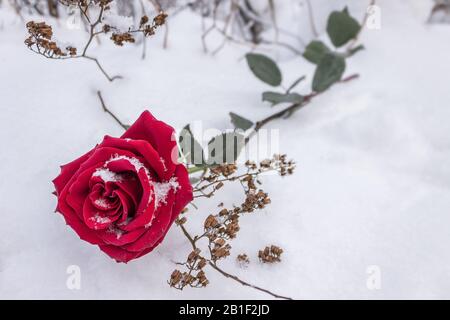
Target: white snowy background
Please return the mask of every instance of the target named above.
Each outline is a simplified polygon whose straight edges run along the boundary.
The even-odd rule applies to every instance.
[[[295,175],[283,179],[273,175],[263,179],[273,203],[265,209],[242,218],[240,236],[233,243],[232,258],[223,263],[223,268],[254,284],[297,299],[322,298],[355,299],[406,298],[450,298],[450,104],[450,24],[426,24],[432,2],[425,0],[380,0],[381,30],[364,30],[360,41],[367,47],[349,60],[346,74],[359,73],[360,79],[344,84],[338,84],[288,119],[271,122],[268,128],[280,129],[280,149],[298,162]],[[22,44],[26,34],[23,22],[11,11],[2,9],[0,13],[0,237],[0,298],[87,299],[111,298],[138,299],[262,299],[271,297],[240,285],[211,270],[206,270],[211,283],[206,289],[187,289],[182,292],[169,288],[166,282],[177,261],[182,261],[191,248],[175,225],[162,244],[154,252],[128,264],[117,264],[94,246],[80,240],[55,211],[56,202],[51,181],[59,172],[59,166],[72,160],[94,146],[106,134],[119,136],[122,130],[100,107],[95,91],[101,89],[109,107],[125,122],[132,123],[145,108],[177,129],[193,121],[202,121],[203,126],[221,129],[231,128],[227,112],[233,111],[256,121],[274,112],[260,97],[262,91],[269,89],[249,72],[243,57],[249,48],[230,44],[215,56],[202,53],[200,18],[187,9],[170,21],[169,48],[162,49],[162,32],[148,42],[148,57],[141,61],[141,47],[131,46],[117,48],[105,41],[94,51],[111,74],[121,74],[125,78],[109,84],[90,61],[53,61],[34,54]],[[217,211],[216,205],[222,201],[229,206],[242,200],[239,186],[229,186],[214,199],[198,201],[199,210],[189,210],[188,229],[198,231],[205,216]],[[273,48],[263,52],[275,58],[282,69],[287,84],[304,73],[311,80],[313,65],[300,57]],[[347,4],[353,16],[362,18],[368,1],[340,0],[336,1],[312,1],[319,31],[324,35],[327,13]],[[284,248],[281,264],[265,265],[258,262],[257,251],[269,243]],[[81,290],[68,290],[66,268],[75,264],[81,268]],[[366,285],[368,266],[377,265],[381,271],[381,289],[370,291]],[[82,39],[83,31],[66,29],[62,24],[55,36],[66,39]],[[240,268],[233,258],[243,251],[251,257],[249,268]],[[286,1],[283,13],[286,17],[296,14],[287,7],[296,1]],[[286,27],[292,30],[305,27],[290,21]],[[302,90],[307,93],[309,81],[305,81]]]

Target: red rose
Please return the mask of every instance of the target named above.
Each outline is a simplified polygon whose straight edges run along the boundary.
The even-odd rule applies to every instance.
[[[104,140],[92,150],[76,160],[61,167],[61,174],[53,180],[58,198],[57,211],[63,215],[68,225],[84,240],[99,246],[101,250],[119,262],[127,262],[149,253],[161,242],[173,222],[182,210],[192,199],[192,189],[186,168],[177,162],[178,151],[174,137],[174,129],[163,122],[156,119],[146,110],[133,125],[119,138],[105,136]]]

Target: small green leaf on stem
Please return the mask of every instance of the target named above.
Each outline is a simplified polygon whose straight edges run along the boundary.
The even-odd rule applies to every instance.
[[[186,125],[180,133],[179,140],[179,144],[182,154],[186,160],[187,164],[193,164],[197,166],[202,166],[204,163],[204,154],[203,149],[199,142],[195,139],[192,133],[189,125]]]
[[[331,52],[331,51],[322,41],[314,40],[315,41],[311,41],[305,49],[303,56],[306,60],[310,61],[311,63],[318,64],[325,54]]]
[[[244,135],[236,131],[232,132],[227,132],[213,138],[212,138],[208,144],[208,155],[207,164],[209,165],[229,163],[234,163],[237,159],[240,153],[245,145],[245,139]]]
[[[354,55],[355,54],[359,51],[363,50],[366,48],[362,45],[357,45],[359,46],[350,49],[347,56],[349,57]]]
[[[286,93],[290,93],[291,89],[292,90],[301,82],[307,77],[305,76],[301,76],[301,77],[294,81],[289,87],[286,91]]]
[[[229,113],[229,114],[231,118],[231,121],[236,129],[241,129],[245,131],[246,130],[252,127],[254,123],[251,121],[232,112]]]
[[[279,86],[282,81],[282,75],[280,70],[276,63],[270,58],[264,55],[260,54],[249,53],[245,56],[249,67],[255,76],[262,81],[272,86]]]
[[[346,44],[352,39],[356,38],[361,28],[359,22],[352,17],[350,15],[347,8],[343,8],[345,9],[341,11],[333,11],[330,15],[328,19],[327,26],[327,32],[333,45],[338,48]]]
[[[340,80],[344,72],[346,67],[346,63],[344,58],[340,55],[332,53],[327,53],[322,59],[316,69],[314,76],[312,85],[312,89],[316,92],[323,92],[336,82]]]
[[[302,103],[304,97],[299,94],[295,93],[281,93],[268,91],[263,93],[262,97],[263,101],[267,101],[273,104],[271,105],[274,106],[281,103],[294,103],[298,104]]]

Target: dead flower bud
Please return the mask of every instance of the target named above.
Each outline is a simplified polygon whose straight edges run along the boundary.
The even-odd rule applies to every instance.
[[[140,23],[140,27],[141,27],[146,24],[148,23],[149,19],[147,15],[145,15],[141,17]]]
[[[266,193],[261,190],[260,189],[257,193],[254,189],[251,189],[249,193],[248,193],[244,203],[241,205],[241,209],[243,213],[244,212],[250,213],[257,209],[261,209],[264,208],[268,203],[269,205],[271,201],[267,193]]]
[[[102,31],[105,33],[109,33],[111,30],[111,26],[107,24],[106,24],[102,27]]]
[[[204,227],[205,229],[216,228],[219,224],[217,220],[213,215],[209,215],[206,219],[204,223]]]
[[[250,262],[249,257],[245,253],[243,254],[239,254],[236,259],[238,263],[241,267],[246,267]]]
[[[168,15],[163,12],[162,12],[155,16],[153,20],[156,26],[160,26],[164,24],[165,24],[166,20],[168,16]]]
[[[201,287],[205,287],[209,284],[209,280],[206,278],[205,274],[206,273],[202,270],[197,273],[196,278],[198,282],[198,286]]]
[[[247,160],[245,164],[246,167],[252,170],[255,170],[257,167],[256,163],[252,161],[248,160]]]
[[[219,239],[214,242],[217,247],[223,246],[225,244],[225,240],[223,239]]]
[[[270,159],[266,159],[260,162],[260,166],[263,168],[269,168],[272,162]]]
[[[26,25],[29,35],[29,37],[24,41],[28,48],[33,51],[43,55],[48,58],[53,58],[55,59],[67,56],[67,53],[60,48],[55,41],[52,41],[53,34],[52,27],[44,22],[39,22],[29,21]],[[76,55],[76,48],[75,50],[75,54],[72,54],[74,47],[69,54]]]
[[[39,38],[40,37],[49,40],[52,38],[53,34],[52,27],[44,22],[37,22],[31,21],[26,24],[29,33]]]
[[[188,269],[188,272],[182,272],[178,270],[173,271],[168,282],[170,286],[180,290],[187,286],[198,288],[204,287],[209,284],[204,271],[202,270],[205,265],[206,267],[207,261],[201,257],[197,260],[199,251],[195,251],[191,252],[190,259],[194,259],[196,261],[198,261],[197,264],[193,263],[189,263],[189,257],[186,264],[185,264]],[[198,271],[194,277],[194,271]]]
[[[227,177],[235,173],[237,169],[237,165],[235,164],[223,164],[219,165],[210,169],[212,176],[209,178],[214,179],[218,176],[220,176]]]
[[[77,48],[69,46],[69,47],[66,48],[66,49],[71,56],[75,56],[77,53]]]
[[[199,269],[203,269],[206,265],[207,264],[206,259],[202,258],[200,258],[198,263],[197,264],[197,268]]]
[[[225,244],[225,242],[223,242],[223,245],[218,245],[217,241],[216,240],[214,248],[211,249],[212,260],[215,261],[226,257],[230,255],[231,246],[229,244]],[[224,239],[220,239],[218,240],[222,240]]]
[[[266,263],[270,263],[281,262],[281,253],[282,255],[283,251],[281,248],[274,245],[269,246],[271,247],[267,246],[262,250],[259,250],[258,255],[259,258],[261,262]]]
[[[183,275],[179,270],[174,270],[171,275],[169,282],[170,286],[175,286],[180,283],[181,279],[182,279]]]
[[[128,32],[124,32],[126,33],[113,33],[110,39],[117,45],[119,46],[123,46],[124,42],[134,43],[135,41],[134,37]]]
[[[181,217],[183,218],[177,218],[175,221],[176,225],[181,225],[185,224],[187,220],[186,217]]]
[[[200,249],[196,248],[198,249],[196,249],[189,254],[187,260],[188,263],[192,263],[195,262],[195,261],[198,257],[199,259]]]

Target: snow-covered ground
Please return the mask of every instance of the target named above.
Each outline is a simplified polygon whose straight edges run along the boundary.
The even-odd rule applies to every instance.
[[[297,173],[284,179],[274,176],[264,178],[265,188],[273,203],[265,209],[242,219],[242,231],[233,245],[232,256],[246,251],[252,261],[247,269],[239,268],[232,258],[222,264],[224,268],[250,282],[296,299],[313,298],[450,298],[450,164],[450,106],[450,60],[450,25],[429,25],[425,23],[432,2],[423,0],[378,1],[381,8],[381,30],[364,30],[361,40],[367,48],[349,60],[347,74],[360,73],[361,79],[334,87],[288,119],[272,122],[267,128],[280,129],[280,149],[298,162]],[[147,60],[140,60],[140,47],[115,48],[105,42],[97,52],[110,73],[123,75],[124,79],[109,84],[90,61],[53,61],[34,54],[24,46],[25,30],[22,22],[3,10],[0,14],[0,132],[2,140],[0,157],[0,298],[86,298],[213,299],[270,298],[265,294],[239,285],[212,271],[207,273],[211,283],[206,289],[187,289],[182,292],[169,288],[166,282],[177,261],[183,260],[190,248],[179,229],[173,226],[164,242],[154,252],[128,264],[117,264],[94,246],[82,241],[65,224],[62,216],[53,212],[56,204],[51,181],[59,172],[59,165],[70,161],[96,144],[106,134],[119,136],[122,130],[100,107],[95,91],[101,89],[109,107],[125,122],[131,123],[146,107],[159,118],[179,128],[190,122],[201,121],[204,127],[229,128],[228,111],[234,111],[255,121],[275,111],[260,100],[260,93],[268,88],[252,76],[242,58],[249,48],[229,44],[216,56],[204,55],[200,40],[200,19],[186,10],[170,22],[169,49],[161,49],[162,33],[149,41]],[[227,206],[240,201],[240,189],[229,186],[212,200],[197,201],[200,210],[190,210],[188,228],[198,230],[205,215],[217,211],[216,204],[223,200]],[[312,76],[313,66],[303,59],[288,54],[270,51],[278,61],[288,81],[302,74]],[[326,13],[348,2],[353,16],[363,17],[365,1],[348,0],[335,2],[313,1],[320,31],[324,33]],[[256,252],[267,244],[276,244],[284,248],[283,261],[275,265],[264,265],[257,262]],[[69,290],[66,285],[67,267],[75,264],[81,268],[81,290]],[[367,285],[370,270],[381,270],[381,288],[372,291]],[[78,38],[81,31],[66,30],[65,37]]]

